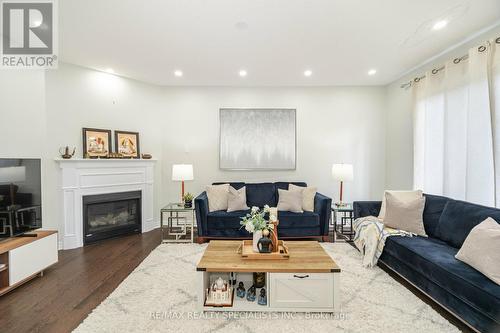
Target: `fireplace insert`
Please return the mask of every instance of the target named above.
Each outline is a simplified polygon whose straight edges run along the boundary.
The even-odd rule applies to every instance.
[[[125,192],[83,196],[84,245],[101,240],[134,233],[140,233],[142,228],[141,213],[141,191],[134,191],[130,192]]]

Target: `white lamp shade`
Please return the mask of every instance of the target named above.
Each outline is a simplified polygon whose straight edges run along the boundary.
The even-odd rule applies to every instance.
[[[24,166],[19,166],[15,167],[10,167],[0,168],[0,183],[6,184],[7,183],[24,182],[26,178],[26,167]]]
[[[333,164],[332,169],[332,175],[335,180],[340,181],[352,181],[353,179],[353,165],[351,164]]]
[[[172,180],[175,181],[181,181],[192,180],[194,179],[193,174],[193,166],[190,164],[176,164],[172,166]]]

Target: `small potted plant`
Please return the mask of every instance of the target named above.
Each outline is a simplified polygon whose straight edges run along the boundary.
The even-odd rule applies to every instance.
[[[183,198],[184,202],[184,207],[186,208],[190,208],[192,207],[193,195],[191,193],[187,192],[184,196]]]

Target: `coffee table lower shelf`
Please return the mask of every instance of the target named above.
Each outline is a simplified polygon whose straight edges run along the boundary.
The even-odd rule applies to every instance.
[[[266,289],[267,305],[258,305],[257,300],[260,293],[260,288],[258,288],[256,293],[257,297],[255,301],[251,302],[244,298],[234,296],[233,306],[229,307],[223,307],[205,306],[205,289],[219,277],[228,280],[230,275],[226,272],[214,272],[198,271],[199,277],[199,286],[198,303],[201,311],[227,312],[230,311],[239,312],[340,312],[340,272],[322,273],[266,273],[266,285],[263,287]],[[237,273],[237,285],[240,281],[244,282],[246,291],[252,284],[252,273],[247,272]]]

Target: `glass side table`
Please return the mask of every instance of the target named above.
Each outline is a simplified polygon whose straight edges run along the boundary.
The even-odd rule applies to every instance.
[[[179,203],[170,203],[162,208],[161,207],[160,213],[161,231],[162,243],[192,243],[194,240],[194,230],[195,212],[194,207],[189,208],[185,208],[183,204]],[[167,215],[166,220],[166,225],[164,222],[165,215]],[[188,236],[188,228],[190,232],[190,239]]]
[[[334,232],[335,236],[339,236],[346,240],[346,241],[351,242],[355,234],[353,228],[352,224],[354,219],[353,210],[352,204],[344,204],[343,206],[339,206],[334,203],[331,208],[333,213],[332,215]],[[340,224],[338,223],[340,220]]]

